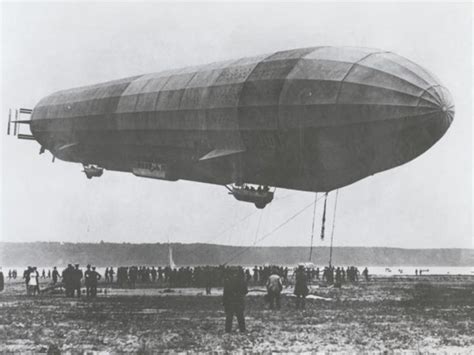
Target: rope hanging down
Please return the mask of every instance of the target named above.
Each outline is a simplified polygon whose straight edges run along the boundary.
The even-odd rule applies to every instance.
[[[309,262],[311,262],[312,258],[313,243],[314,235],[314,230],[316,214],[316,207],[317,197],[317,193],[316,191],[315,196],[313,212],[313,216],[311,234],[311,240],[309,258]]]
[[[332,253],[333,241],[335,226],[336,212],[338,197],[338,190],[336,190],[335,202],[333,216],[332,227],[331,236],[330,251],[329,262],[329,266],[333,265],[332,264]]]
[[[325,229],[326,213],[327,201],[328,195],[328,191],[327,193],[326,191],[325,196],[323,211],[322,221],[321,232],[321,240],[324,240],[325,233]]]

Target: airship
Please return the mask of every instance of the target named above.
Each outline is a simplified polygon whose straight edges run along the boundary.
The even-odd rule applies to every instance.
[[[16,119],[14,125],[26,123],[30,126],[31,135],[19,134],[19,138],[36,140],[41,146],[40,152],[49,151],[58,159],[82,164],[87,178],[102,176],[104,169],[131,173],[140,177],[174,181],[180,179],[226,186],[234,197],[262,208],[273,199],[272,187],[318,192],[326,192],[346,186],[371,175],[402,165],[425,152],[443,136],[453,121],[454,105],[450,93],[433,74],[408,59],[388,51],[364,48],[322,46],[309,48],[287,50],[264,55],[142,75],[56,92],[44,98],[31,110],[21,111],[31,115],[29,120]]]

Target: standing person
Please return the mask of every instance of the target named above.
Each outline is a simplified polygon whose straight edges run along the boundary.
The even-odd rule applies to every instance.
[[[73,271],[73,288],[72,295],[74,298],[74,294],[77,290],[77,297],[80,297],[81,295],[81,281],[83,277],[83,273],[81,269],[79,269],[79,264],[77,264],[76,263],[75,268]]]
[[[335,271],[335,277],[336,283],[335,281],[334,287],[340,288],[342,283],[342,275],[341,270],[338,266]]]
[[[110,268],[106,267],[105,274],[105,282],[108,283],[109,283],[109,269]]]
[[[28,294],[31,295],[36,295],[37,291],[39,294],[39,274],[36,269],[36,267],[32,267],[34,268],[30,268],[30,270],[28,280]]]
[[[258,282],[258,277],[259,271],[257,265],[255,265],[253,269],[253,280],[254,284],[257,284]]]
[[[232,328],[233,316],[235,315],[237,318],[239,329],[242,333],[246,331],[244,313],[244,297],[249,292],[244,278],[243,270],[239,269],[227,269],[227,276],[224,281],[223,302],[224,309],[226,314],[225,329],[226,332],[231,332]]]
[[[68,267],[62,271],[62,277],[64,285],[66,297],[73,297],[74,293],[73,282],[73,277],[74,269],[72,265],[73,264],[68,264]]]
[[[47,276],[49,280],[51,277],[51,271],[52,270],[48,269],[48,273]]]
[[[246,282],[248,285],[251,281],[252,277],[249,269],[246,269],[245,272],[245,276]]]
[[[92,277],[91,272],[92,274],[91,266],[89,263],[85,272],[84,275],[86,290],[86,296],[89,297],[91,296],[91,279]]]
[[[208,266],[207,265],[204,269],[203,273],[204,275],[204,281],[206,293],[206,295],[210,295],[211,294],[213,279],[213,273],[211,272],[211,268]]]
[[[113,283],[114,279],[114,275],[115,273],[112,267],[110,267],[109,270],[109,279],[110,283]]]
[[[28,266],[27,269],[24,270],[23,277],[25,280],[26,290],[26,294],[29,295],[29,278],[31,270],[31,266]]]
[[[366,266],[362,273],[366,281],[369,281],[369,274],[368,269]]]
[[[305,298],[309,292],[307,284],[307,280],[305,271],[303,265],[299,265],[299,266],[295,274],[295,286],[294,293],[297,297],[296,302],[296,307],[297,309],[306,307],[305,306]]]
[[[97,288],[98,282],[101,278],[101,275],[97,272],[96,271],[96,267],[92,267],[92,270],[90,274],[90,283],[91,295],[92,297],[96,297],[97,295]]]
[[[35,293],[39,295],[40,291],[40,285],[39,281],[40,275],[38,269],[37,271],[37,267],[33,267],[34,273],[35,271],[36,278],[36,282]]]
[[[53,269],[52,276],[53,284],[56,284],[58,280],[59,274],[59,273],[55,265]]]
[[[44,280],[46,277],[46,272],[44,268],[42,271],[42,276],[41,276]]]
[[[131,266],[129,272],[129,282],[130,286],[129,287],[134,289],[135,287],[138,276],[138,268],[135,266]]]
[[[158,268],[158,282],[161,284],[163,280],[163,277],[164,271],[160,265]]]
[[[276,270],[272,270],[274,271],[269,277],[266,284],[268,301],[269,303],[270,309],[274,309],[276,303],[276,308],[280,310],[280,304],[281,292],[283,288],[282,282],[280,277],[277,273]]]

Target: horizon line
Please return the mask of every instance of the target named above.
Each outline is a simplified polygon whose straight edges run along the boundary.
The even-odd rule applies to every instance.
[[[91,242],[58,241],[0,241],[0,244],[24,244],[45,243],[68,244],[89,244],[96,245],[105,244],[128,245],[169,245],[190,245],[197,244],[217,246],[239,248],[310,248],[309,245],[286,245],[271,246],[265,245],[261,246],[253,245],[235,245],[214,243],[202,242],[174,242],[170,243],[166,242],[111,242],[107,241]],[[474,250],[474,247],[442,247],[420,248],[409,248],[389,246],[333,246],[333,248],[381,248],[392,249],[415,250],[430,250],[453,249],[461,249]],[[330,248],[330,246],[313,246],[313,248]]]

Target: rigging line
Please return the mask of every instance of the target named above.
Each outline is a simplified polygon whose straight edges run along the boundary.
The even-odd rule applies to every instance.
[[[323,211],[322,219],[321,232],[321,237],[320,235],[321,240],[324,240],[325,232],[326,211],[327,206],[328,192],[326,192],[324,196],[325,197]]]
[[[309,262],[311,262],[312,258],[313,244],[314,234],[314,230],[316,214],[316,207],[317,197],[317,193],[316,191],[315,196],[313,212],[313,216],[311,234],[311,242],[310,247]]]
[[[254,246],[259,242],[265,239],[281,228],[288,223],[294,219],[306,210],[312,206],[319,201],[322,197],[310,203],[294,214],[282,223],[273,229],[269,232],[265,234],[261,237],[252,245],[245,248],[233,256],[233,257],[223,264],[223,266],[227,265],[230,262]]]
[[[196,251],[206,246],[205,244],[206,244],[213,241],[239,225],[241,223],[258,212],[260,211],[258,209],[254,211],[245,216],[241,219],[230,226],[226,229],[222,231],[217,233],[217,234],[203,242],[202,244],[184,254],[183,257],[186,257],[192,254],[196,255]],[[295,195],[290,193],[282,198],[282,199]],[[227,185],[223,185],[230,191],[231,191],[228,187]],[[281,199],[276,198],[274,202],[275,202]],[[209,249],[206,253],[206,254],[210,252]],[[269,209],[272,205],[274,204],[270,204]],[[275,193],[276,191],[276,186],[274,191]]]
[[[333,239],[334,235],[335,226],[336,212],[338,197],[338,190],[340,189],[337,189],[336,192],[334,210],[333,214],[332,229],[331,234],[330,251],[329,262],[329,266],[331,266],[332,260],[332,259]]]
[[[258,223],[254,239],[254,243],[256,243],[258,235],[260,228],[262,217],[263,217],[264,209],[262,209],[260,214]]]
[[[254,212],[248,214],[241,219],[230,226],[224,230],[216,234],[212,237],[203,242],[202,244],[184,254],[183,257],[185,257],[191,254],[195,254],[197,250],[204,247],[210,242],[211,242],[234,228],[244,221],[258,212],[259,210],[252,211]]]

